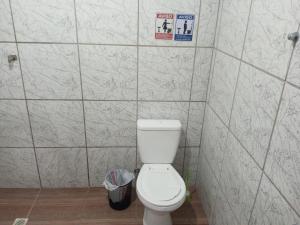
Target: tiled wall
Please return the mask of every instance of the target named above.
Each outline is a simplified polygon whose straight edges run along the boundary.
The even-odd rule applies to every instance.
[[[194,183],[197,166],[195,159],[198,154],[205,104],[207,87],[217,19],[218,0],[197,0],[175,1],[153,0],[112,0],[108,1],[90,0],[0,0],[0,165],[0,187],[64,187],[97,186],[101,185],[107,168],[124,167],[131,170],[140,165],[136,149],[136,119],[142,118],[180,119],[183,125],[183,135],[174,166],[181,172],[190,172]],[[157,12],[178,13],[192,13],[196,15],[195,31],[192,42],[182,42],[154,40],[155,15]],[[16,54],[19,59],[11,68],[6,61],[9,54]]]
[[[205,112],[204,126],[202,138],[197,182],[204,207],[211,225],[239,224],[258,225],[291,225],[300,224],[300,103],[300,42],[293,48],[292,42],[287,39],[288,33],[299,31],[300,23],[300,2],[280,0],[276,1],[266,0],[223,0],[220,5],[216,38],[213,56],[208,102]]]

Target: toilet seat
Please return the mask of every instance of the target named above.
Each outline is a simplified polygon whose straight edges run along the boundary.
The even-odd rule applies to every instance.
[[[178,173],[171,164],[144,164],[142,167],[137,180],[137,193],[140,199],[144,204],[146,206],[151,209],[161,211],[172,211],[176,209],[181,206],[185,199],[186,189],[184,181]]]

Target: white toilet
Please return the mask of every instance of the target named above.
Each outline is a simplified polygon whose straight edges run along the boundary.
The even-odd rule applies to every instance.
[[[143,164],[138,177],[136,185],[136,189],[138,197],[145,207],[144,212],[143,225],[172,225],[170,213],[171,212],[177,209],[184,203],[186,194],[186,187],[184,181],[171,164],[175,157],[179,143],[181,131],[181,123],[177,120],[137,120],[137,126],[138,150]]]

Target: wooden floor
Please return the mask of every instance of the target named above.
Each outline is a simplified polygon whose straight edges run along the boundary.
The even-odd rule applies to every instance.
[[[132,205],[127,209],[122,211],[117,211],[110,208],[107,199],[106,191],[102,188],[93,188],[91,189],[44,189],[40,190],[32,189],[0,189],[0,225],[12,225],[15,218],[29,218],[27,225],[142,225],[143,211],[143,206],[139,201],[134,193]],[[187,202],[179,209],[172,214],[173,223],[180,225],[186,224],[191,225],[207,225],[207,219],[195,192],[191,202]]]

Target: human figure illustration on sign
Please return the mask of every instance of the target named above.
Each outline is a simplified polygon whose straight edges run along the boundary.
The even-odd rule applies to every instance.
[[[185,34],[187,30],[187,21],[184,22],[184,27],[183,34]]]
[[[168,24],[170,24],[168,21],[167,23],[167,19],[165,19],[162,25],[162,27],[164,31],[165,34],[168,30]]]

